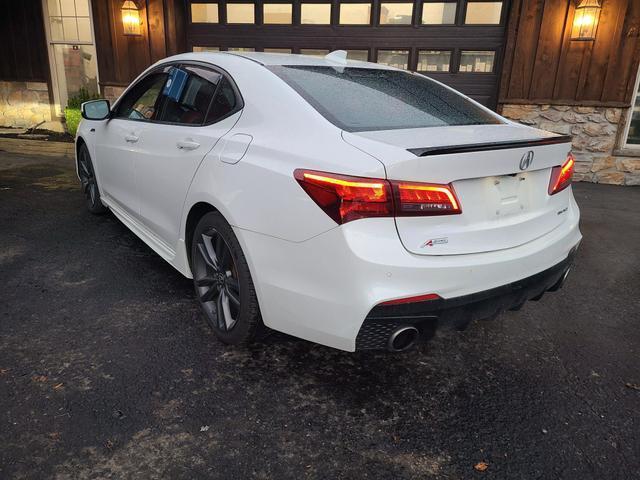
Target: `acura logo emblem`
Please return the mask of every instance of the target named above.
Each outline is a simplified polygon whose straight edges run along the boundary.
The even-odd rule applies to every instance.
[[[519,166],[520,170],[527,170],[531,165],[533,161],[534,157],[534,153],[531,149],[523,155],[520,161]]]

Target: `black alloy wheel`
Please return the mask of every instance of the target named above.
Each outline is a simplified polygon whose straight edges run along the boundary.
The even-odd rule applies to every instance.
[[[86,197],[87,209],[94,214],[103,214],[108,210],[102,203],[100,199],[100,192],[89,152],[86,144],[82,144],[79,149],[78,154],[78,169],[82,190]]]
[[[261,323],[256,294],[246,260],[232,229],[219,213],[212,212],[205,215],[197,225],[192,239],[191,262],[195,290],[209,324],[219,339],[228,344],[237,344],[251,341]]]

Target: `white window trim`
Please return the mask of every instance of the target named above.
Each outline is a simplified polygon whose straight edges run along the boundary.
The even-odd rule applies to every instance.
[[[624,149],[628,149],[640,152],[640,144],[631,144],[627,142],[631,123],[636,102],[637,98],[640,97],[639,89],[640,87],[640,65],[636,77],[635,86],[633,91],[633,95],[631,101],[631,105],[627,115],[622,138],[623,140],[622,144]]]
[[[53,92],[55,112],[58,117],[64,116],[64,108],[61,104],[57,74],[55,66],[55,55],[54,46],[59,44],[66,45],[91,45],[95,47],[95,33],[92,6],[92,2],[88,0],[92,42],[80,41],[71,42],[67,41],[53,41],[51,35],[49,20],[48,4],[47,0],[42,0],[42,8],[44,25],[46,36],[48,55],[48,59],[50,71],[51,87]],[[97,58],[96,59],[96,77],[99,94],[101,93],[100,80]],[[97,47],[96,54],[97,56]]]

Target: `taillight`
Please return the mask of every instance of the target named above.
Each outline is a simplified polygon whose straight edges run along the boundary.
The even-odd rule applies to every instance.
[[[294,173],[295,178],[306,192],[325,213],[339,224],[362,218],[401,216],[424,216],[457,214],[461,213],[461,206],[451,185],[428,184],[349,176],[324,172],[297,169]]]
[[[397,182],[391,181],[396,197],[396,216],[445,215],[461,213],[460,205],[455,195],[452,185],[439,185],[403,182]]]
[[[575,161],[573,155],[569,152],[566,162],[561,166],[557,166],[552,168],[551,176],[548,188],[549,195],[552,195],[561,191],[568,187],[571,183],[574,171]]]
[[[339,224],[365,217],[387,217],[393,215],[393,204],[391,191],[389,183],[385,180],[357,177],[297,169],[294,173],[296,179],[307,193],[326,214]]]

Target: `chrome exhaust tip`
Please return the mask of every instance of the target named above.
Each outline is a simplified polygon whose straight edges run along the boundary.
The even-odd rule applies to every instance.
[[[405,326],[399,328],[392,333],[389,338],[387,347],[390,352],[399,352],[407,350],[413,346],[418,338],[419,332],[417,328],[412,326]]]

